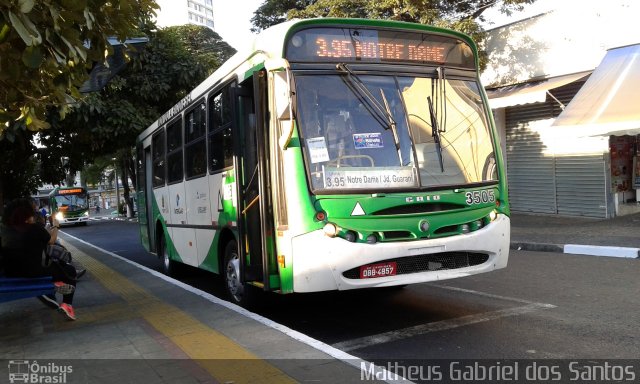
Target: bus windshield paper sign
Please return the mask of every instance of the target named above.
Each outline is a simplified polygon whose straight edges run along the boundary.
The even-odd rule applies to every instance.
[[[378,168],[336,167],[324,167],[324,187],[327,189],[369,189],[398,188],[415,187],[417,181],[414,175],[413,168],[409,167],[382,167]]]
[[[358,134],[353,134],[354,145],[356,149],[377,148],[382,148],[384,147],[381,133],[362,133]]]
[[[330,160],[326,144],[324,137],[317,137],[315,138],[311,138],[306,140],[307,146],[311,160],[311,163],[316,163],[328,161]]]

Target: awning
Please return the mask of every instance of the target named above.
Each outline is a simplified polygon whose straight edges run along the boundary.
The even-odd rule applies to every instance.
[[[487,95],[489,99],[489,104],[491,109],[505,108],[510,106],[540,102],[545,102],[546,98],[546,94],[548,90],[560,87],[578,80],[590,74],[591,71],[577,73],[550,78],[542,80],[529,82],[491,89],[487,89]]]
[[[573,127],[580,136],[590,136],[631,135],[640,134],[640,44],[610,49],[602,61],[585,84],[551,126],[567,128]]]

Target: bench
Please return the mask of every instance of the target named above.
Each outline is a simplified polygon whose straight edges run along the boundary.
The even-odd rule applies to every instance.
[[[51,277],[23,278],[15,278],[5,277],[2,273],[2,249],[0,246],[0,303],[48,294],[55,294],[53,283]]]
[[[26,298],[39,296],[47,294],[54,294],[54,288],[51,277],[25,278],[9,278],[0,276],[0,303]]]

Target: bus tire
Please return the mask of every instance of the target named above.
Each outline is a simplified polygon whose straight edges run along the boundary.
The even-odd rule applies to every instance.
[[[238,250],[237,242],[234,240],[227,242],[224,253],[223,274],[224,289],[229,300],[234,303],[243,307],[252,307],[255,303],[255,295],[257,294],[254,287],[246,283],[243,283],[240,272],[240,260]]]
[[[177,263],[169,257],[170,255],[163,235],[161,235],[158,242],[159,248],[159,256],[161,260],[162,264],[161,268],[163,273],[168,276],[175,276],[177,271]]]

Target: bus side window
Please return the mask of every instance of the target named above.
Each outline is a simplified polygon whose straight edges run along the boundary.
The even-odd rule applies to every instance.
[[[165,133],[163,127],[159,132],[154,135],[152,139],[152,155],[153,171],[153,187],[161,187],[165,185],[166,178],[165,159]]]
[[[233,165],[233,153],[231,137],[231,103],[229,91],[230,87],[228,85],[218,93],[209,97],[208,114],[209,112],[209,134],[208,138],[209,158],[209,167],[211,172],[215,172]]]
[[[191,178],[202,176],[206,174],[206,169],[207,165],[206,158],[206,147],[204,138],[206,133],[206,114],[204,101],[195,108],[185,114],[185,137],[186,177]]]
[[[182,119],[178,118],[167,127],[167,155],[168,177],[168,183],[183,181],[182,131]]]

